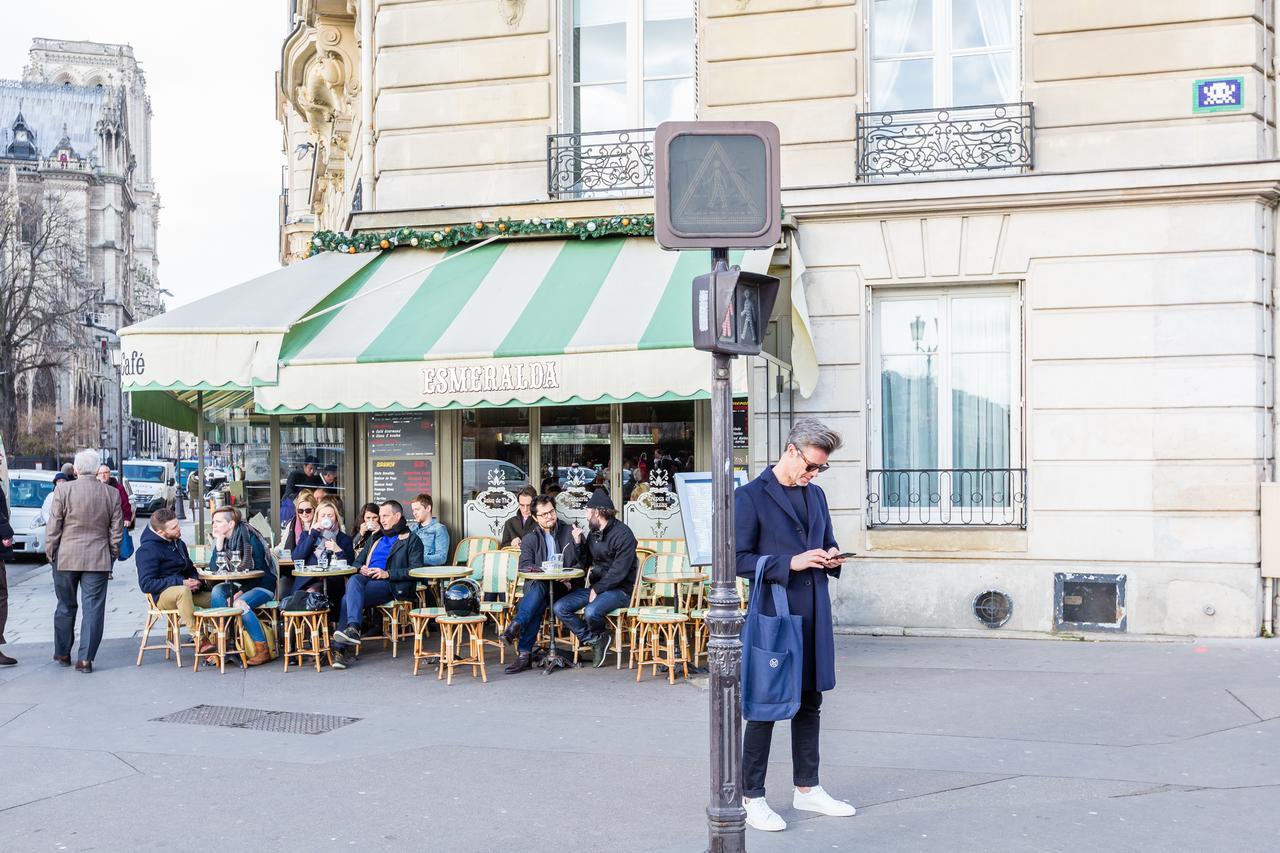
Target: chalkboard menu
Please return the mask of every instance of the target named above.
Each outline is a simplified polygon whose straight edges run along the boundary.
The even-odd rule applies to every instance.
[[[398,414],[375,414],[368,417],[368,434],[369,456],[374,459],[423,459],[434,455],[436,444],[435,414],[402,413]]]
[[[432,459],[398,459],[396,460],[373,460],[372,465],[372,499],[378,503],[390,499],[398,500],[402,503],[407,517],[409,513],[409,504],[414,497],[421,493],[431,493],[432,479]]]
[[[734,400],[732,406],[733,419],[732,432],[732,443],[733,449],[749,449],[749,406],[746,400]]]

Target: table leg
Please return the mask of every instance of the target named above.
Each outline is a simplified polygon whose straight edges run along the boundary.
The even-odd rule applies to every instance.
[[[556,581],[548,581],[548,614],[550,621],[550,643],[547,657],[545,661],[543,674],[546,675],[560,668],[566,668],[570,666],[569,662],[560,656],[557,646],[557,634],[555,620],[554,604],[555,588]]]

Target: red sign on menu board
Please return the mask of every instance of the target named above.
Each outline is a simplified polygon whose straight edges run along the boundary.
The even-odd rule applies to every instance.
[[[407,518],[409,512],[409,504],[414,497],[421,493],[430,493],[432,484],[432,461],[428,459],[409,459],[405,460],[374,460],[372,464],[372,494],[375,502],[380,502],[390,499],[399,500],[403,506]]]

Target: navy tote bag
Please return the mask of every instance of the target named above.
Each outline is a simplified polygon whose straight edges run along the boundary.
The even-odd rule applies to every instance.
[[[789,614],[786,591],[780,584],[770,583],[776,616],[764,616],[759,609],[766,589],[762,579],[765,562],[770,558],[766,555],[759,558],[742,636],[743,656],[741,671],[741,690],[743,717],[750,721],[775,721],[793,718],[800,706],[803,666],[802,617]]]

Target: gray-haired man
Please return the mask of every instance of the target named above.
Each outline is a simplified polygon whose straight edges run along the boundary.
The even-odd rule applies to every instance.
[[[825,492],[811,481],[830,467],[827,458],[843,444],[840,435],[814,419],[796,421],[780,459],[751,482],[736,490],[734,499],[737,575],[754,578],[759,560],[764,557],[762,582],[783,588],[791,615],[801,617],[803,644],[800,708],[790,722],[793,770],[793,808],[831,816],[854,816],[854,806],[829,796],[819,783],[819,740],[822,693],[835,687],[835,652],[828,580],[839,575],[844,558],[835,540]],[[774,722],[751,720],[745,724],[743,743],[743,795],[747,825],[761,831],[785,830],[786,823],[765,801],[765,781]],[[775,616],[772,595],[764,589],[752,589],[751,594],[765,616]]]
[[[76,454],[74,465],[77,477],[55,489],[46,528],[46,554],[51,563],[55,591],[58,601],[54,619],[54,657],[62,666],[70,666],[76,614],[81,604],[84,609],[76,671],[90,673],[102,635],[108,581],[122,541],[123,517],[118,491],[93,477],[100,463],[99,453],[91,450],[83,450]]]

